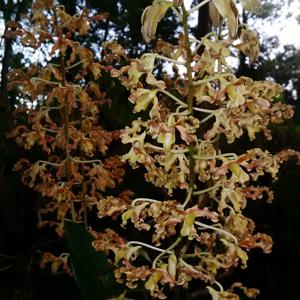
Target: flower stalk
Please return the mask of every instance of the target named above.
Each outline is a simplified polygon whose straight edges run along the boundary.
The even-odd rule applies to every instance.
[[[69,138],[70,140],[69,133],[69,106],[68,99],[67,95],[64,95],[63,103],[64,125],[65,150],[66,171],[67,177],[67,181],[70,182],[71,178],[71,159],[69,145]],[[67,83],[66,76],[65,58],[63,54],[61,48],[59,56],[60,55],[59,59],[60,63],[61,79],[61,84],[62,88],[65,88]],[[56,12],[56,8],[53,9],[54,20],[54,24],[56,28],[56,32],[58,40],[59,40],[61,45],[63,44],[64,37],[62,31],[62,30],[58,24],[57,14]],[[74,204],[72,200],[68,199],[71,208],[71,212],[72,220],[76,222],[76,214]]]
[[[187,58],[186,64],[188,83],[188,93],[187,98],[188,110],[191,116],[193,116],[193,95],[194,91],[193,80],[192,66],[191,65],[193,60],[190,42],[189,35],[188,22],[188,18],[189,14],[185,7],[184,3],[183,2],[181,6],[183,17],[183,23],[184,37],[185,47]],[[189,146],[189,168],[190,172],[189,173],[189,190],[191,190],[191,196],[193,193],[195,177],[195,169],[194,171],[195,166],[194,153],[195,147],[193,143]],[[190,200],[192,201],[192,196]]]

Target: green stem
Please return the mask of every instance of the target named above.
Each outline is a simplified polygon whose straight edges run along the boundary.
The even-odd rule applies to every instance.
[[[40,129],[47,132],[54,133],[56,133],[54,134],[58,133],[59,130],[51,129],[43,127],[40,128]]]
[[[182,257],[185,258],[189,258],[202,257],[206,257],[212,255],[208,252],[206,252],[202,251],[204,252],[193,253],[183,254]]]
[[[166,253],[170,253],[172,252],[167,250],[169,249],[163,249],[150,245],[149,244],[137,241],[129,241],[127,244],[127,246],[134,245],[138,245],[154,250],[165,254]]]
[[[195,6],[190,9],[189,14],[191,14],[196,11],[200,9],[200,8],[212,0],[205,0],[201,2]]]
[[[219,140],[220,136],[220,134],[216,134],[218,135],[214,138],[215,139],[209,140],[198,139],[197,142],[199,145],[199,141],[201,143],[208,143],[213,144]],[[202,123],[202,120],[201,121]]]
[[[193,191],[194,190],[190,189],[189,188],[188,193],[186,197],[185,201],[182,206],[184,209],[186,205],[187,205],[191,198],[193,193]]]
[[[185,103],[169,92],[165,90],[161,89],[160,89],[157,91],[165,94],[176,102],[181,106],[185,107],[187,106],[186,103]]]
[[[161,202],[161,201],[153,199],[147,198],[137,198],[133,200],[131,204],[131,206],[136,206],[134,205],[138,202],[146,202],[153,203],[157,203]]]
[[[204,194],[220,187],[220,185],[218,184],[215,185],[202,190],[194,192],[193,194],[195,195],[199,195]]]
[[[215,117],[215,115],[217,114],[213,113],[204,118],[200,120],[200,124],[202,124],[214,117]]]
[[[79,164],[84,164],[93,163],[97,163],[101,165],[102,165],[102,161],[97,159],[93,160],[83,160],[77,159],[73,157],[69,158],[72,159],[70,160]]]
[[[221,154],[213,156],[194,156],[195,159],[202,160],[220,159],[226,158],[234,160],[238,159],[238,156],[234,153],[223,153],[225,154]]]
[[[62,163],[53,163],[48,161],[40,160],[35,163],[38,165],[42,165],[40,164],[49,165],[55,167],[61,167]]]
[[[146,53],[142,55],[141,58],[142,59],[146,57],[154,57],[155,59],[159,59],[173,63],[179,65],[185,66],[185,63],[187,62],[182,61],[182,62],[175,59],[170,58],[165,56],[154,53]]]
[[[214,114],[220,110],[212,110],[206,109],[195,107],[193,107],[193,111],[194,110],[201,112],[210,114]]]
[[[182,22],[182,17],[178,11],[174,6],[171,6],[171,8],[176,16],[177,16],[180,22]]]
[[[83,59],[74,64],[65,68],[67,70],[69,70],[81,64],[85,61],[87,61],[87,59]]]
[[[189,36],[188,22],[188,18],[189,14],[186,9],[184,3],[181,5],[183,16],[183,24],[185,43],[185,48],[187,56],[186,66],[188,79],[188,90],[189,90],[187,98],[188,110],[191,116],[193,116],[193,95],[194,87],[193,82],[192,67],[191,65],[193,57],[192,56],[190,41]],[[195,165],[194,154],[195,146],[196,145],[192,144],[189,147],[189,160],[190,164],[189,165],[190,173],[189,186],[189,190],[191,190],[191,194],[193,194],[194,185],[195,177],[195,171],[194,169]],[[192,201],[192,196],[191,199]]]
[[[31,83],[36,83],[34,82],[38,81],[52,85],[61,85],[61,82],[55,82],[47,80],[45,80],[41,78],[35,77],[33,77],[30,79]]]
[[[197,221],[194,223],[202,228],[209,229],[210,229],[214,231],[218,232],[218,233],[228,237],[228,238],[232,239],[233,242],[237,245],[238,245],[238,241],[236,237],[234,235],[227,231],[213,226],[208,225],[198,221]]]
[[[171,250],[175,248],[179,243],[182,239],[182,237],[178,237],[176,241],[171,245],[163,252],[158,255],[154,260],[152,264],[152,268],[155,269],[156,267],[156,265],[158,261],[163,255],[167,253],[171,253]]]
[[[187,268],[191,270],[196,273],[199,273],[199,270],[196,269],[191,265],[187,263],[181,258],[180,257],[179,262]]]

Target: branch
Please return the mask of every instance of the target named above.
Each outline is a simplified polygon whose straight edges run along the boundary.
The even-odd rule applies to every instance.
[[[35,163],[39,165],[40,164],[50,165],[55,167],[59,167],[63,164],[61,163],[53,163],[48,161],[40,160]]]
[[[164,254],[168,253],[172,253],[171,250],[175,248],[179,243],[182,239],[182,237],[178,237],[176,241],[171,245],[163,252],[157,256],[154,260],[152,264],[152,268],[155,269],[156,267],[156,265],[158,261]]]
[[[187,107],[188,105],[169,92],[165,90],[161,89],[160,89],[157,91],[165,94],[171,98],[181,106],[183,107]]]
[[[161,202],[161,201],[148,198],[137,198],[133,200],[131,204],[131,206],[136,206],[134,205],[138,202],[143,202],[141,201],[145,202],[156,203]]]
[[[199,195],[204,194],[220,187],[221,186],[217,184],[213,186],[199,191],[194,192],[193,195]]]
[[[181,62],[177,60],[164,56],[158,54],[152,53],[146,53],[142,55],[141,59],[143,59],[143,57],[150,56],[152,56],[158,59],[159,59],[171,62],[175,64],[185,66],[186,62]]]
[[[219,228],[205,224],[201,222],[197,221],[195,221],[195,224],[203,228],[209,229],[213,230],[230,238],[231,238],[236,245],[238,244],[238,240],[237,239],[234,235],[229,232]]]
[[[163,249],[150,245],[149,244],[137,241],[131,241],[127,243],[127,246],[134,245],[140,245],[153,250],[164,253],[171,253],[171,251],[166,251],[168,250]]]
[[[77,159],[73,157],[70,157],[70,160],[80,164],[91,163],[97,163],[102,164],[102,161],[97,159],[93,160],[83,160]]]

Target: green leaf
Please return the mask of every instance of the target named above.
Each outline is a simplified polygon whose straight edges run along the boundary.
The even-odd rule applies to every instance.
[[[75,279],[82,293],[85,300],[102,300],[119,295],[122,293],[120,286],[116,283],[112,266],[108,261],[105,255],[101,252],[95,251],[92,245],[93,238],[86,230],[84,227],[69,220],[65,220],[65,239],[69,249],[74,275],[75,273]]]

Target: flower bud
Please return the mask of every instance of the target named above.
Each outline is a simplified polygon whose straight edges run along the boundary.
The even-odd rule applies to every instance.
[[[169,274],[175,278],[176,274],[177,266],[177,258],[175,254],[173,253],[169,256],[168,263],[168,270]]]

